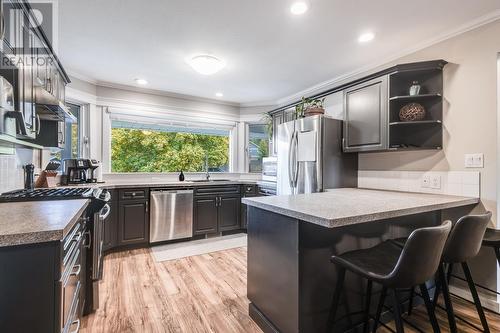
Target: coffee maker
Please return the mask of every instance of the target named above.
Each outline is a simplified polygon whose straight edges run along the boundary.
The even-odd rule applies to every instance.
[[[97,183],[96,170],[99,166],[99,162],[97,160],[89,159],[65,159],[64,162],[64,168],[65,172],[64,179],[63,183],[67,185],[76,184]]]

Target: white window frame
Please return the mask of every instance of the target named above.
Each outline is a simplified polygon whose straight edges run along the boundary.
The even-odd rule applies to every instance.
[[[107,106],[97,106],[102,108],[102,150],[103,172],[111,174],[120,174],[111,171],[111,138],[112,120],[115,119]],[[237,123],[236,122],[232,128],[228,128],[229,134],[229,160],[228,173],[233,173],[236,171],[238,151],[237,150],[238,144],[237,146],[239,132]],[[145,122],[149,117],[137,117],[135,118],[131,117],[130,121]],[[176,174],[179,172],[149,172],[147,174]],[[206,123],[207,128],[218,124],[216,123]],[[140,172],[135,174],[141,174]]]

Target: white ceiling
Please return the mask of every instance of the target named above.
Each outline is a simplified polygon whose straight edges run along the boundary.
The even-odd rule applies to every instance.
[[[293,16],[289,11],[291,0],[61,0],[59,4],[59,55],[67,71],[98,81],[133,86],[135,77],[146,78],[149,82],[147,88],[214,99],[217,91],[225,93],[222,100],[240,103],[253,103],[275,101],[315,85],[392,56],[500,9],[500,0],[424,0],[412,1],[390,0],[311,0],[311,9],[304,16]],[[226,60],[227,67],[213,76],[204,76],[196,73],[184,62],[185,58],[198,53],[209,53]],[[373,42],[361,46],[357,41],[359,34],[369,29],[377,35]]]

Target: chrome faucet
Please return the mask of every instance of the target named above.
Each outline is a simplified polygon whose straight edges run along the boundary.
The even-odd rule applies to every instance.
[[[205,156],[205,166],[206,176],[205,174],[206,181],[209,181],[210,179],[209,168],[208,153],[206,153]]]

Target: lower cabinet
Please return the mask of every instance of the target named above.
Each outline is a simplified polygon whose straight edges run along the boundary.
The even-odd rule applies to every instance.
[[[86,247],[90,245],[90,240],[87,235],[87,220],[84,213],[78,220],[63,240],[5,247],[0,248],[0,286],[1,290],[0,305],[0,332],[41,332],[45,333],[76,332],[79,326],[85,299],[87,257],[85,255]]]
[[[211,196],[195,197],[194,204],[194,235],[200,235],[220,232],[240,229],[240,215],[241,195],[219,195],[217,196]]]
[[[217,205],[218,201],[218,197],[204,197],[202,198],[195,198],[194,203],[194,234],[201,234],[216,233],[218,224],[218,207]]]
[[[224,231],[239,229],[240,227],[240,214],[241,196],[234,196],[232,197],[220,197],[219,202],[218,216],[218,220],[219,232]]]
[[[119,202],[118,229],[118,246],[137,244],[147,244],[149,241],[149,227],[148,200],[130,200]]]

